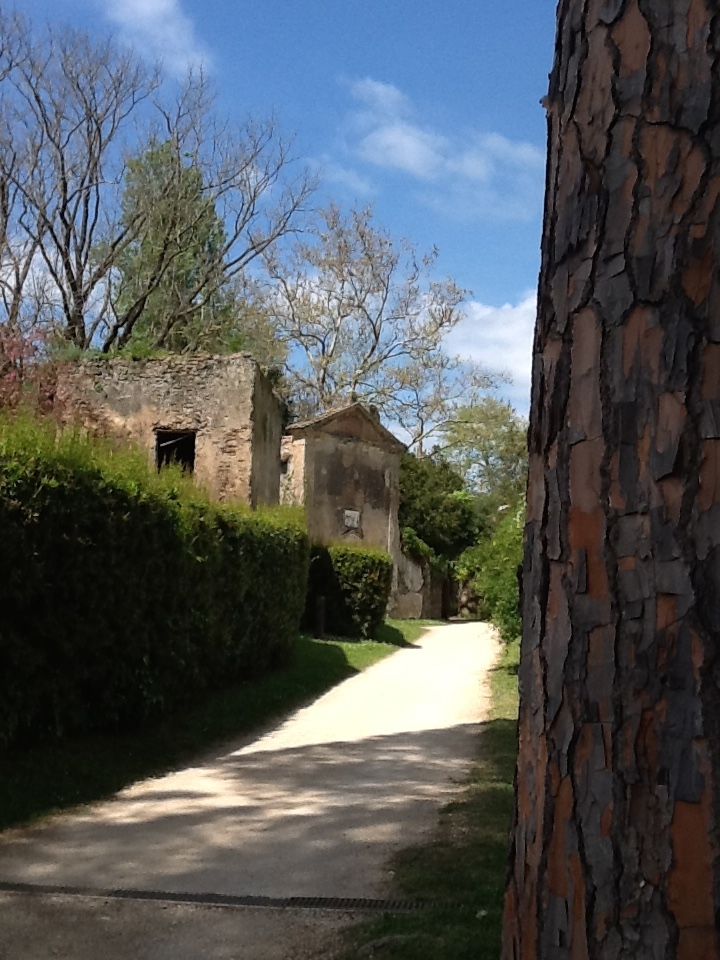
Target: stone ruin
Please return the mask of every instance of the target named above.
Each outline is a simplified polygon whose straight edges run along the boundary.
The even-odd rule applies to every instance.
[[[169,462],[179,463],[218,501],[242,501],[253,507],[281,503],[304,506],[311,541],[321,543],[340,541],[385,549],[393,559],[394,577],[390,612],[400,617],[438,616],[430,598],[428,573],[402,554],[398,521],[400,460],[405,448],[368,408],[357,402],[302,423],[291,425],[283,436],[284,405],[258,364],[248,353],[227,356],[177,355],[140,360],[91,358],[63,365],[58,378],[57,398],[64,415],[99,433],[123,438],[146,450],[149,461],[159,469]]]
[[[57,398],[62,411],[88,428],[110,435],[122,437],[147,450],[148,460],[159,468],[173,460],[190,472],[219,501],[239,500],[254,506],[279,503],[281,437],[284,405],[255,360],[248,353],[225,356],[191,355],[134,360],[122,358],[88,359],[63,366],[58,379]]]

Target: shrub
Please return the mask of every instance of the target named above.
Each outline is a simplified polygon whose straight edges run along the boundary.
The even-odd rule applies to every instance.
[[[521,616],[517,570],[522,561],[522,551],[524,506],[504,516],[497,526],[494,536],[465,551],[456,563],[456,574],[461,582],[466,582],[480,595],[482,603],[480,612],[494,623],[504,641],[509,642],[518,637],[521,631]]]
[[[319,597],[325,597],[325,628],[330,634],[355,638],[374,637],[383,622],[391,589],[393,566],[390,556],[381,550],[340,544],[334,544],[327,546],[312,546],[306,612],[306,624],[313,626]]]
[[[69,432],[57,439],[54,428],[21,418],[0,423],[0,580],[4,585],[0,637],[0,743],[25,735],[36,737],[133,724],[191,701],[205,690],[271,666],[286,655],[297,633],[305,599],[308,550],[307,539],[297,514],[253,513],[243,506],[213,504],[177,470],[151,472],[144,455],[125,452]]]
[[[404,527],[401,531],[401,540],[403,552],[418,562],[423,562],[428,563],[436,557],[434,550],[425,543],[416,533],[411,527]]]
[[[56,365],[47,359],[48,346],[45,335],[37,331],[22,331],[6,323],[0,325],[0,409],[7,411],[18,409],[24,405],[40,411],[47,411],[51,406],[55,391]]]
[[[481,530],[481,519],[476,499],[465,490],[462,478],[440,456],[429,456],[419,459],[411,454],[405,454],[401,460],[399,524],[401,528],[411,528],[417,538],[430,548],[436,556],[453,559],[476,540]]]

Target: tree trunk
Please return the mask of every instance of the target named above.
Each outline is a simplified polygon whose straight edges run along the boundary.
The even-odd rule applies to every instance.
[[[506,903],[503,958],[511,960],[719,960],[720,903],[720,364],[720,22],[716,0],[559,0],[556,55],[549,95],[549,158],[538,320],[535,338],[525,559],[516,814]]]

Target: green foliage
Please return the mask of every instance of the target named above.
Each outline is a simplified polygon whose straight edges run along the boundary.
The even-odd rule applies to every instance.
[[[167,349],[155,347],[145,339],[133,338],[129,344],[122,349],[104,354],[102,356],[110,359],[114,356],[120,356],[129,359],[139,361],[167,357],[169,353]]]
[[[497,627],[504,641],[509,642],[518,637],[521,631],[521,614],[519,604],[519,589],[517,575],[518,566],[522,563],[524,506],[506,514],[498,524],[493,536],[466,550],[456,562],[455,568],[458,579],[469,583],[482,599],[482,611]]]
[[[112,347],[137,359],[158,354],[158,350],[181,352],[202,350],[214,353],[250,352],[265,366],[283,362],[286,350],[277,342],[273,313],[260,295],[257,287],[244,272],[236,275],[227,264],[231,244],[210,189],[205,182],[202,170],[180,153],[176,143],[158,142],[128,162],[122,202],[122,224],[127,228],[142,223],[136,238],[118,253],[114,273],[113,310],[122,320],[123,332]]]
[[[325,597],[325,628],[328,634],[360,638],[375,637],[383,622],[391,587],[393,565],[389,555],[380,550],[342,544],[332,544],[328,546],[316,545],[312,547],[306,613],[306,621],[310,626],[314,625],[319,597]]]
[[[465,490],[462,478],[444,459],[434,456],[419,459],[410,453],[402,457],[400,477],[400,498],[399,521],[402,530],[408,529],[437,555],[449,559],[454,559],[467,547],[475,542],[482,528],[482,524],[475,498]]]
[[[3,615],[0,624],[0,742],[132,724],[187,704],[209,689],[267,668],[285,658],[295,637],[305,600],[307,568],[307,538],[297,515],[252,513],[243,506],[213,504],[177,470],[150,471],[145,455],[128,453],[68,431],[58,438],[53,427],[25,419],[0,422],[0,578],[3,584]]]
[[[458,581],[465,583],[472,583],[476,578],[480,572],[488,547],[491,538],[487,538],[469,547],[454,561],[453,566],[455,577]]]
[[[502,505],[514,507],[524,495],[527,470],[527,424],[508,403],[491,396],[485,396],[474,405],[458,410],[453,419],[443,429],[444,438],[443,453],[464,478],[468,487],[477,491],[489,504],[494,512]]]
[[[118,257],[117,270],[120,277],[114,310],[122,317],[139,303],[143,310],[132,328],[132,339],[146,344],[147,348],[162,346],[175,351],[185,349],[201,335],[206,315],[223,313],[225,305],[218,293],[211,304],[196,305],[197,295],[204,285],[219,286],[222,275],[225,232],[212,200],[206,196],[201,172],[180,155],[176,146],[169,141],[154,144],[142,154],[129,160],[122,199],[122,223],[129,228],[139,220],[143,222],[143,231]]]
[[[421,562],[424,561],[428,562],[435,557],[434,551],[416,533],[411,527],[404,527],[401,531],[401,538],[403,549],[409,556]]]

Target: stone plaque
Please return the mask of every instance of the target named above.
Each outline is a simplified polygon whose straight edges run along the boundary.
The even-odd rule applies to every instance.
[[[357,529],[360,525],[360,512],[356,510],[344,510],[344,526],[349,529]]]

